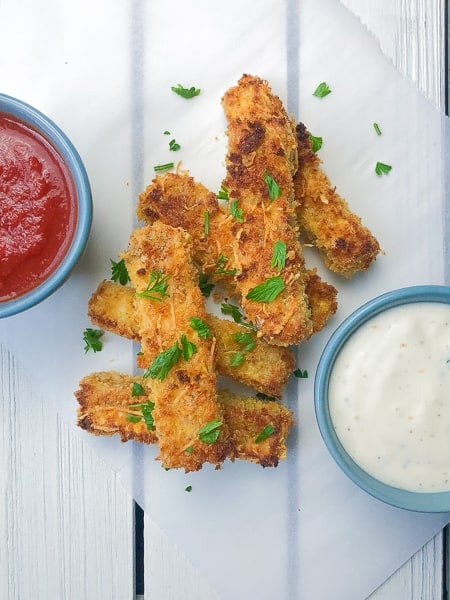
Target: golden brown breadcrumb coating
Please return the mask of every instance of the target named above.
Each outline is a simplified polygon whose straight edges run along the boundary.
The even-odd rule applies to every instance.
[[[255,347],[251,352],[245,352],[245,361],[232,367],[232,358],[235,353],[242,351],[243,346],[235,338],[241,334],[251,334],[247,328],[231,321],[206,314],[204,319],[216,341],[214,357],[216,370],[219,374],[227,376],[266,395],[280,398],[287,381],[295,367],[295,357],[289,348],[272,346],[254,337]],[[89,299],[88,314],[92,323],[103,329],[140,342],[139,327],[134,306],[135,292],[132,287],[125,287],[111,281],[102,281]]]
[[[216,375],[213,362],[214,340],[200,337],[190,324],[190,317],[205,319],[204,299],[199,289],[197,272],[192,261],[192,245],[190,236],[184,230],[171,227],[157,221],[153,225],[135,229],[130,238],[128,248],[121,256],[125,262],[131,282],[136,291],[135,305],[141,343],[141,352],[138,358],[138,366],[146,370],[152,380],[151,385],[152,395],[155,399],[154,420],[160,451],[159,457],[166,468],[183,468],[187,471],[198,470],[205,461],[218,465],[232,452],[226,426],[223,422],[223,411],[217,400]],[[219,437],[213,444],[199,440],[199,430],[211,423],[220,423]],[[155,281],[164,282],[157,292],[155,286]],[[163,358],[167,368],[163,369],[161,362]],[[193,452],[186,451],[192,447]]]
[[[317,247],[325,264],[331,271],[348,278],[360,271],[366,270],[375,259],[380,250],[379,243],[367,228],[362,223],[360,218],[350,210],[346,201],[338,194],[321,167],[321,161],[312,148],[310,135],[304,124],[300,123],[296,127],[298,141],[299,167],[294,177],[295,192],[298,203],[297,214],[301,229],[308,240]]]
[[[133,377],[112,371],[92,373],[81,380],[75,394],[79,404],[77,424],[83,429],[95,435],[119,435],[122,441],[134,440],[148,444],[158,443],[155,429],[149,429],[143,419],[139,404],[146,405],[148,401],[154,401],[149,382],[141,377]],[[266,401],[251,397],[243,397],[221,389],[218,393],[218,399],[222,407],[224,420],[229,430],[232,446],[229,458],[234,459],[248,460],[264,466],[277,466],[278,462],[286,456],[286,439],[293,424],[292,414],[285,406],[275,401]],[[274,432],[259,443],[255,441],[260,433],[269,425],[273,426]],[[132,396],[133,383],[142,386],[143,395],[139,396]]]
[[[234,236],[233,263],[237,269],[235,284],[241,295],[241,304],[250,321],[257,325],[263,338],[273,344],[284,345],[296,344],[312,335],[312,322],[303,273],[304,259],[298,236],[296,209],[292,177],[297,167],[295,147],[296,143],[295,130],[279,98],[274,95],[265,80],[245,74],[235,86],[227,90],[222,99],[222,103],[227,120],[228,151],[226,157],[226,175],[223,184],[228,193],[230,204],[234,201],[242,212],[242,220],[234,219],[228,225]],[[253,290],[274,278],[282,279],[283,289],[271,302],[251,297]],[[285,245],[286,259],[281,268],[273,263],[274,246],[281,243]]]

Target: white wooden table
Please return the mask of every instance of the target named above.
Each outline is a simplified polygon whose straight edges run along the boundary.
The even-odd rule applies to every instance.
[[[64,423],[47,408],[42,400],[34,397],[15,362],[6,351],[0,354],[0,415],[2,426],[0,449],[0,482],[2,491],[0,506],[0,598],[4,600],[21,599],[125,600],[135,597],[136,567],[145,586],[142,598],[154,600],[213,600],[219,596],[149,518],[144,517],[143,542],[144,555],[135,553],[135,505],[113,471],[100,460],[92,449],[73,436]],[[356,13],[380,41],[382,49],[402,72],[412,78],[432,102],[441,107],[445,106],[446,88],[445,0],[343,0],[344,4]],[[446,533],[441,531],[371,596],[371,600],[434,600],[450,597],[445,590],[445,580],[450,581],[449,567],[446,558]]]

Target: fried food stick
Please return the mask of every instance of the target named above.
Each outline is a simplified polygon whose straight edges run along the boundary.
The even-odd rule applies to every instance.
[[[181,227],[192,236],[194,249],[194,260],[201,271],[207,274],[211,281],[220,281],[222,285],[231,296],[237,295],[232,275],[226,273],[236,267],[234,260],[234,251],[235,237],[228,225],[233,219],[228,208],[222,207],[213,193],[186,173],[167,173],[155,178],[140,195],[137,210],[138,219],[148,223],[158,220],[175,227]],[[302,277],[305,282],[314,333],[320,331],[337,309],[337,289],[323,281],[315,272],[302,268]],[[223,268],[219,268],[219,256],[230,258]],[[208,234],[205,227],[205,214],[208,214]]]
[[[304,259],[300,242],[292,177],[297,168],[295,130],[279,98],[274,95],[266,82],[256,77],[244,74],[235,87],[230,88],[223,96],[222,103],[227,121],[228,150],[226,157],[226,176],[223,184],[231,202],[242,211],[242,219],[235,219],[228,225],[234,237],[234,261],[238,271],[233,280],[241,296],[240,302],[250,321],[257,324],[263,338],[272,344],[283,345],[295,344],[309,337],[313,331],[309,305],[305,290]],[[267,300],[265,294],[254,293],[273,285],[277,287],[274,282],[281,283],[277,295]],[[284,245],[285,256],[280,265],[273,262],[276,245]]]
[[[244,363],[231,366],[231,357],[242,350],[242,346],[236,339],[240,334],[249,335],[248,329],[229,320],[221,319],[207,313],[204,318],[216,342],[214,359],[215,367],[219,374],[227,376],[268,396],[280,398],[287,380],[295,368],[295,359],[292,350],[282,347],[271,346],[261,340],[255,339],[255,349],[245,354]],[[90,298],[88,305],[88,315],[93,323],[103,329],[136,341],[140,341],[139,327],[134,306],[135,292],[133,288],[123,286],[106,280],[101,282]]]
[[[350,210],[346,202],[337,192],[320,166],[321,161],[312,149],[310,134],[303,124],[299,123],[296,128],[298,143],[299,167],[294,177],[295,194],[298,201],[297,214],[301,229],[309,241],[317,247],[326,266],[332,271],[347,278],[351,277],[357,272],[366,270],[375,259],[380,250],[379,243],[367,228],[362,224],[361,219]]]
[[[142,406],[151,408],[154,396],[150,388],[151,384],[141,377],[133,377],[112,371],[92,373],[81,380],[75,394],[79,403],[78,416],[78,425],[83,429],[95,435],[110,435],[119,434],[122,441],[134,440],[148,444],[157,443],[157,433],[146,424],[143,417]],[[229,458],[252,461],[265,467],[276,466],[280,459],[286,458],[286,439],[293,422],[292,414],[285,406],[275,401],[264,401],[256,398],[239,396],[225,390],[219,390],[218,399],[222,407],[224,420],[230,432],[232,447]],[[270,424],[274,429],[273,433],[259,443],[255,441],[259,434]],[[142,386],[143,394],[138,397],[132,395],[133,383]]]
[[[205,316],[204,300],[197,285],[197,272],[192,262],[192,247],[190,235],[180,229],[176,229],[156,221],[152,226],[136,229],[131,235],[128,248],[121,256],[124,260],[133,286],[136,291],[135,305],[141,341],[141,352],[138,358],[138,366],[147,370],[145,374],[152,378],[151,388],[155,403],[153,414],[160,452],[158,457],[166,468],[183,468],[187,471],[199,470],[204,462],[209,462],[217,466],[232,453],[232,447],[223,418],[223,411],[217,399],[216,375],[213,363],[213,340],[203,338],[191,327],[190,318],[195,317],[204,320]],[[212,426],[217,438],[213,435],[201,438],[200,433]]]

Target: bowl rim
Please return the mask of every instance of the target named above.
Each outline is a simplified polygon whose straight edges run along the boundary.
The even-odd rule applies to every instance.
[[[370,300],[351,313],[335,330],[328,341],[319,360],[314,383],[314,401],[316,418],[322,438],[332,457],[345,474],[362,489],[374,497],[390,505],[412,511],[434,513],[450,512],[450,491],[432,492],[415,492],[394,487],[382,482],[365,472],[350,456],[341,443],[334,430],[329,411],[328,400],[328,388],[331,372],[339,351],[354,332],[367,321],[376,315],[397,306],[414,303],[428,303],[432,302],[450,304],[450,287],[443,285],[417,285],[392,290]]]
[[[76,226],[71,244],[64,258],[58,266],[45,281],[35,288],[17,297],[0,303],[0,318],[11,316],[24,311],[36,305],[48,297],[60,287],[69,276],[85,249],[91,229],[93,208],[91,187],[85,166],[77,150],[69,138],[55,122],[40,111],[29,104],[15,97],[0,93],[0,113],[11,115],[42,134],[61,156],[67,167],[72,177],[76,192],[78,213]]]

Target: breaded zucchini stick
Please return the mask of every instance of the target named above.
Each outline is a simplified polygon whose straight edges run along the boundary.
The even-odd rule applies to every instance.
[[[75,394],[79,403],[78,416],[78,425],[83,429],[95,435],[120,435],[122,441],[134,440],[148,444],[157,443],[157,435],[147,411],[147,422],[143,419],[147,409],[151,413],[154,399],[149,380],[121,374],[113,371],[92,373],[81,380]],[[222,407],[224,420],[230,432],[232,446],[229,458],[234,459],[248,460],[264,466],[277,466],[278,462],[286,456],[286,439],[294,420],[287,407],[275,401],[265,401],[255,398],[238,396],[226,390],[218,391],[218,399]],[[271,425],[275,431],[260,443],[255,441],[264,429]],[[138,396],[132,396],[133,384],[140,386],[142,394]]]
[[[140,196],[137,211],[138,218],[147,223],[152,223],[157,219],[167,224],[185,229],[192,236],[194,248],[194,260],[201,271],[207,274],[211,281],[219,281],[231,296],[238,296],[234,283],[234,277],[226,273],[236,268],[234,261],[234,249],[235,237],[228,224],[233,220],[229,208],[225,209],[219,204],[216,195],[185,173],[181,174],[167,173],[155,178]],[[337,289],[325,282],[313,271],[302,268],[302,277],[305,282],[306,292],[311,313],[313,332],[318,332],[323,328],[328,320],[337,310]],[[219,260],[220,256],[230,258],[225,264],[221,265]],[[207,214],[207,228],[205,221],[205,214]]]
[[[326,266],[332,271],[347,278],[351,277],[357,272],[366,270],[375,259],[380,250],[379,243],[367,228],[362,223],[360,218],[350,210],[347,203],[337,192],[320,166],[321,162],[317,154],[313,152],[309,132],[303,124],[299,123],[296,128],[297,134],[299,158],[299,167],[294,177],[295,192],[298,203],[297,214],[301,229],[307,239],[317,247]]]
[[[215,367],[219,374],[227,376],[266,395],[280,398],[287,380],[295,368],[295,359],[291,350],[283,347],[271,346],[255,337],[255,348],[246,353],[244,363],[233,366],[232,357],[243,350],[243,344],[238,341],[240,336],[253,336],[250,330],[229,320],[219,318],[206,313],[205,321],[216,341],[216,345],[214,357]],[[136,341],[140,341],[139,327],[134,306],[135,292],[133,288],[122,286],[111,281],[102,281],[89,299],[88,315],[93,323],[103,329]]]
[[[305,292],[304,259],[300,242],[292,177],[297,168],[295,130],[280,100],[274,95],[266,82],[256,77],[244,75],[235,87],[229,89],[221,99],[227,120],[228,151],[226,157],[227,172],[223,185],[228,192],[230,202],[241,211],[241,219],[236,218],[228,225],[234,236],[234,262],[238,270],[234,280],[241,295],[241,304],[249,319],[257,325],[263,338],[272,344],[287,345],[298,343],[312,335],[312,323],[308,299]],[[275,257],[279,248],[283,248],[283,259],[277,262]],[[276,290],[272,295],[264,293],[270,288]]]
[[[155,399],[154,420],[160,451],[159,457],[166,468],[183,468],[187,471],[199,470],[205,461],[218,465],[232,452],[222,409],[217,399],[216,376],[213,362],[214,340],[201,337],[191,325],[191,317],[205,320],[204,300],[198,287],[197,272],[192,262],[192,245],[190,236],[184,231],[156,222],[152,225],[137,229],[131,235],[128,248],[121,256],[124,260],[133,286],[136,290],[135,307],[141,342],[141,352],[138,358],[138,366],[146,370],[145,375],[151,378],[152,395]]]

